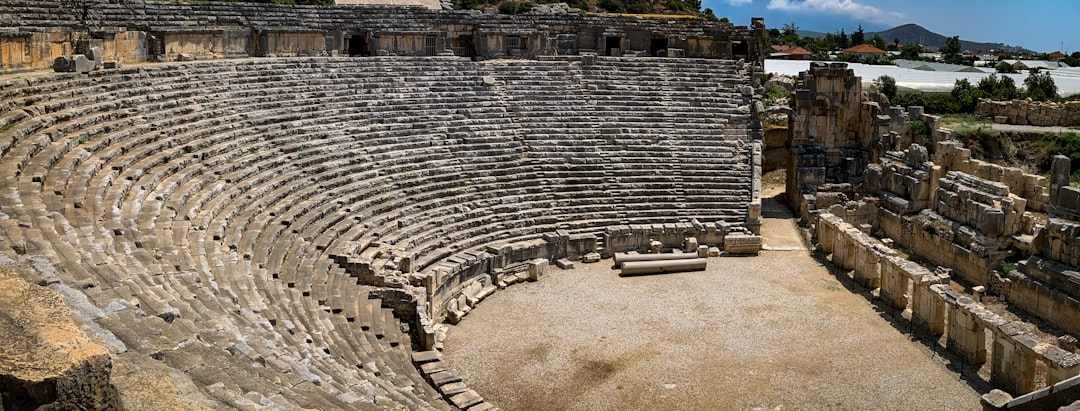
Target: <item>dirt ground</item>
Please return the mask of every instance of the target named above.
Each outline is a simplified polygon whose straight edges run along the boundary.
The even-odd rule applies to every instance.
[[[552,269],[538,282],[519,285],[498,292],[480,304],[463,322],[452,328],[446,341],[445,360],[464,377],[466,384],[505,410],[608,410],[849,409],[854,410],[979,409],[979,394],[935,359],[936,355],[892,326],[863,296],[852,293],[804,250],[796,226],[787,209],[771,198],[764,203],[763,233],[770,249],[755,257],[710,257],[708,271],[621,278],[609,259],[593,264],[578,264],[575,270]],[[779,193],[774,187],[766,191],[767,197]]]

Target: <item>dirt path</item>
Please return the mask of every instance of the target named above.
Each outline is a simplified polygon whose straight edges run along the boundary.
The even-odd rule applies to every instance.
[[[995,123],[991,125],[993,129],[1005,132],[1020,133],[1031,133],[1035,134],[1044,133],[1053,133],[1057,134],[1071,131],[1074,132],[1080,132],[1080,131],[1069,127],[1051,126],[1041,126],[1019,125],[999,124]]]
[[[682,410],[789,409],[979,409],[978,394],[900,331],[893,328],[865,298],[850,292],[803,250],[777,251],[803,247],[796,226],[779,202],[765,204],[763,230],[772,251],[763,251],[759,257],[710,257],[708,271],[700,272],[621,278],[608,260],[566,271],[555,269],[538,282],[515,286],[489,297],[448,334],[444,359],[479,393],[505,410],[613,410],[678,409]]]

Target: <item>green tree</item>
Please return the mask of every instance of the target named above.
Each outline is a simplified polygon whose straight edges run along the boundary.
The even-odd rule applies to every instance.
[[[845,49],[850,47],[849,38],[842,27],[838,36],[838,47],[841,49]]]
[[[783,36],[787,37],[788,36],[796,36],[799,29],[795,22],[793,20],[792,22],[783,24],[783,27],[781,32]]]
[[[894,78],[887,75],[883,75],[875,80],[875,84],[876,84],[880,92],[889,98],[890,102],[896,98],[898,89]]]
[[[870,39],[870,44],[871,44],[880,49],[885,50],[888,48],[884,40],[880,35],[876,34]]]
[[[979,98],[983,96],[983,92],[974,86],[966,79],[957,79],[950,94],[956,105],[959,112],[974,112]]]
[[[852,46],[863,44],[865,41],[865,36],[864,31],[860,23],[857,30],[857,31],[852,34],[850,38]]]
[[[998,77],[996,74],[992,74],[980,80],[977,87],[981,94],[980,97],[998,100],[1009,100],[1019,98],[1020,94],[1013,79],[1007,76]]]
[[[1025,88],[1027,89],[1027,96],[1034,100],[1041,101],[1056,98],[1058,89],[1053,79],[1048,72],[1041,72],[1037,70],[1032,70],[1028,77],[1024,81]]]
[[[961,54],[961,44],[958,36],[953,36],[946,39],[946,44],[939,51],[941,52],[944,62],[952,64],[960,64],[963,62],[963,58]]]
[[[999,73],[1015,73],[1017,72],[1013,66],[1006,62],[1002,61],[995,65],[995,70]]]
[[[922,49],[919,45],[915,44],[907,44],[902,47],[901,51],[900,58],[904,59],[913,60],[919,60]]]

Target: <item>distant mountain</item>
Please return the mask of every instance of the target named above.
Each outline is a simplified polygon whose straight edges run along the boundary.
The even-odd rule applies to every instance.
[[[936,49],[945,45],[947,36],[932,32],[916,24],[907,24],[878,32],[865,32],[865,38],[868,40],[876,34],[881,36],[888,45],[898,38],[902,44],[916,43],[931,49]],[[970,41],[960,38],[962,50],[999,51],[1008,51],[1014,53],[1023,53],[1032,51],[1016,46],[1010,46],[1000,43],[985,43]],[[809,30],[798,30],[799,36],[807,36],[816,38],[823,37],[826,33]],[[845,32],[850,36],[851,32]]]
[[[916,43],[921,44],[926,47],[935,49],[944,46],[946,42],[947,36],[932,32],[916,24],[906,24],[880,32],[872,33],[866,33],[866,38],[871,38],[876,34],[880,35],[888,44],[898,38],[902,44]],[[1018,46],[1010,46],[1000,43],[985,43],[970,41],[961,38],[961,48],[966,51],[971,50],[990,51],[1031,52]]]
[[[799,29],[801,30],[797,30],[797,32],[798,36],[803,37],[819,38],[824,36],[826,33],[809,30],[805,30]]]

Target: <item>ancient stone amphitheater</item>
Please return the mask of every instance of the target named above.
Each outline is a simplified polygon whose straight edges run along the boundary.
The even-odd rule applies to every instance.
[[[460,383],[451,384],[432,366],[419,370],[433,344],[433,323],[458,310],[457,300],[469,283],[494,288],[488,273],[517,274],[538,258],[565,258],[603,251],[608,227],[658,229],[680,239],[688,232],[743,233],[753,197],[753,142],[750,138],[752,65],[728,59],[599,58],[589,54],[539,60],[481,61],[454,56],[341,58],[327,57],[279,57],[130,65],[85,73],[16,75],[0,78],[2,139],[0,221],[4,254],[63,292],[111,351],[153,379],[188,381],[171,389],[190,406],[269,406],[333,409],[381,407],[482,409],[479,397]],[[10,7],[20,24],[8,39],[6,51],[29,42],[25,55],[4,55],[10,69],[31,68],[42,58],[38,40],[69,21],[33,1]],[[192,33],[158,28],[164,54],[145,59],[188,59],[168,54]],[[6,404],[48,403],[48,396],[12,382]],[[132,52],[110,33],[110,41],[91,41],[91,59]],[[183,5],[209,16],[226,8],[246,20],[253,6]],[[105,389],[81,399],[83,405],[117,405],[116,397]],[[152,3],[141,17],[148,20],[179,6]],[[71,401],[80,387],[54,388]]]
[[[904,262],[866,230],[888,235],[1002,295],[1029,296],[1036,316],[1076,333],[1075,267],[1076,257],[1075,188],[975,163],[947,141],[936,142],[934,163],[910,136],[909,121],[935,119],[889,106],[842,67],[817,66],[798,83],[791,108],[778,109],[792,122],[780,144],[766,144],[761,128],[762,20],[746,26],[673,18],[566,13],[511,16],[412,8],[296,7],[224,3],[91,2],[94,12],[81,16],[58,3],[17,0],[0,9],[0,262],[18,272],[0,272],[6,285],[29,279],[58,293],[77,318],[52,325],[18,318],[65,318],[70,314],[42,289],[12,285],[0,323],[10,342],[0,346],[0,400],[6,410],[38,407],[117,408],[122,402],[108,378],[153,387],[154,393],[126,403],[141,408],[493,409],[439,360],[436,325],[455,321],[498,286],[542,273],[549,263],[656,247],[680,248],[688,238],[735,252],[760,249],[761,165],[767,150],[781,150],[780,168],[788,168],[788,193],[831,258],[903,311],[911,295],[912,321],[939,335],[949,314],[949,346],[985,362],[988,331],[1015,352],[994,345],[994,380],[1017,396],[1033,390],[1035,362],[1051,367],[1041,397],[1063,402],[1079,383],[1077,355],[985,312],[978,303],[943,287],[949,275]],[[979,229],[977,255],[927,247],[943,235],[924,222],[941,217]],[[988,272],[1017,246],[1032,254],[1027,289],[1002,288]],[[1024,205],[1002,180],[1015,185],[1044,218],[1022,218]],[[939,187],[962,200],[941,207],[927,199]],[[41,367],[34,357],[55,358],[60,353],[71,361]],[[1008,393],[995,391],[986,403],[1002,408]],[[905,238],[905,229],[929,239]],[[1057,162],[1054,177],[1069,170]]]

